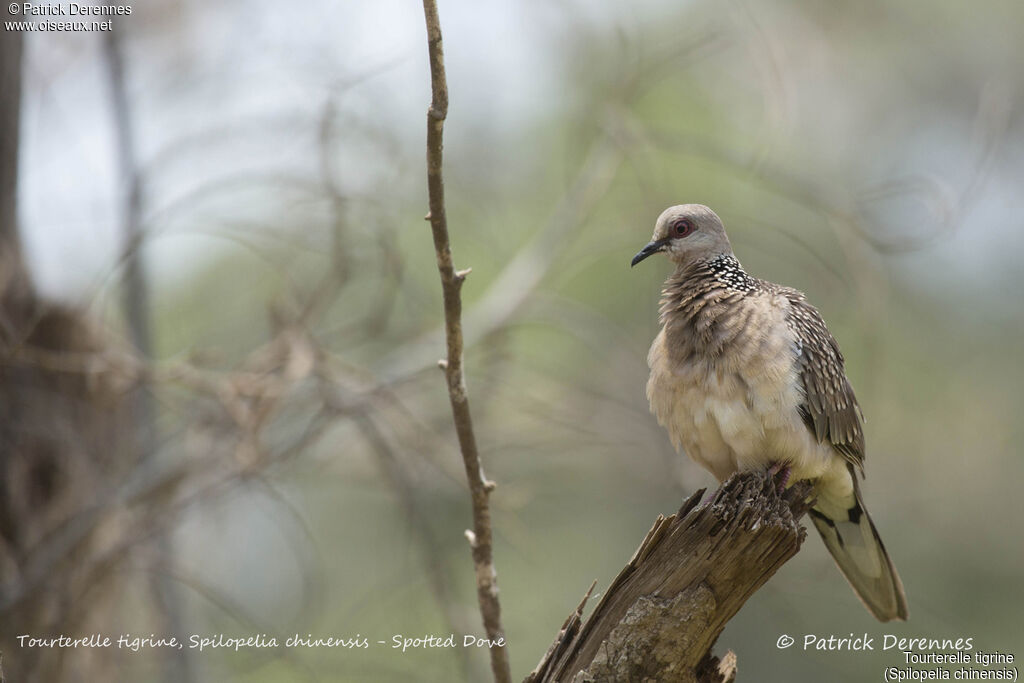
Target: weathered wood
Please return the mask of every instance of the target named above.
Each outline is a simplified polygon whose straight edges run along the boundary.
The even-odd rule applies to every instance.
[[[710,652],[722,630],[749,597],[798,551],[806,533],[798,521],[807,510],[810,485],[803,481],[780,494],[774,478],[767,473],[755,472],[732,476],[717,491],[709,503],[701,505],[702,489],[685,501],[677,514],[658,518],[628,564],[613,581],[589,619],[582,625],[582,612],[590,592],[563,625],[559,635],[526,683],[613,681],[663,681],[728,683],[736,677],[736,656],[730,651],[720,660]]]

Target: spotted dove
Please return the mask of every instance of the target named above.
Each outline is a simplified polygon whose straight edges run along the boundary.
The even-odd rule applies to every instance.
[[[662,328],[650,348],[647,393],[652,411],[675,445],[722,481],[735,472],[764,468],[784,469],[790,481],[813,480],[816,502],[809,513],[828,550],[864,605],[878,620],[907,619],[908,611],[904,588],[863,502],[857,473],[863,475],[864,441],[861,410],[845,373],[843,355],[820,315],[801,292],[747,275],[734,255],[720,218],[706,206],[692,204],[670,207],[659,216],[652,239],[633,259],[632,266],[655,253],[664,252],[676,267],[662,290],[660,317]]]

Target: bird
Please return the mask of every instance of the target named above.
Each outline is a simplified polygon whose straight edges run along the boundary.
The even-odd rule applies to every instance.
[[[665,282],[660,299],[660,329],[647,354],[650,371],[646,392],[653,415],[667,431],[673,444],[722,482],[734,473],[767,468],[782,487],[804,479],[813,482],[814,503],[808,514],[836,563],[865,607],[880,621],[907,620],[909,612],[904,586],[866,509],[858,475],[864,476],[865,444],[861,409],[845,372],[844,356],[821,316],[800,291],[748,275],[735,256],[721,219],[709,208],[695,203],[666,208],[658,217],[652,238],[632,259],[631,268],[654,254],[664,253],[676,268]]]

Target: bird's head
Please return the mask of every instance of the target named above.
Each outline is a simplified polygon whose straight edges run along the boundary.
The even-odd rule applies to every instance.
[[[631,264],[633,266],[655,253],[665,252],[671,261],[678,265],[688,264],[705,257],[712,257],[724,254],[731,254],[732,250],[721,219],[708,207],[697,204],[686,204],[670,207],[663,212],[657,220],[652,240],[638,253],[633,257]]]

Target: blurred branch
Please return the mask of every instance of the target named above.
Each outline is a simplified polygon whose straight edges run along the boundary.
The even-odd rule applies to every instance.
[[[447,361],[442,363],[446,376],[453,417],[472,497],[474,529],[466,534],[470,541],[475,566],[478,599],[487,637],[493,644],[490,648],[491,666],[495,680],[499,683],[510,683],[511,675],[501,618],[496,575],[492,554],[492,537],[489,498],[495,484],[487,480],[482,469],[472,424],[463,370],[463,352],[461,288],[468,271],[456,271],[452,261],[445,209],[443,174],[443,129],[448,107],[448,96],[443,54],[441,27],[435,0],[424,0],[423,4],[428,40],[432,93],[432,100],[427,116],[427,175],[431,226],[443,294],[447,348]]]
[[[152,357],[149,285],[142,248],[143,238],[141,215],[142,209],[142,178],[138,168],[132,112],[127,93],[123,47],[120,24],[105,34],[104,49],[111,94],[117,153],[123,193],[122,238],[125,266],[122,285],[124,312],[131,341],[143,359]],[[148,386],[137,385],[130,400],[140,467],[145,467],[156,451],[156,429],[153,403]],[[181,599],[177,585],[168,573],[154,574],[151,588],[156,611],[167,631],[184,642],[185,633]],[[182,649],[169,652],[164,674],[167,681],[186,683],[196,680],[189,650]],[[154,541],[169,565],[176,559],[171,535],[163,534]]]
[[[525,683],[625,680],[644,680],[721,683],[735,680],[736,656],[730,651],[720,660],[710,652],[723,629],[751,595],[799,550],[806,531],[797,523],[808,507],[809,484],[800,482],[779,495],[775,479],[764,471],[733,475],[720,487],[709,504],[700,505],[703,489],[690,496],[675,515],[659,517],[626,567],[619,573],[585,625],[581,614],[594,586],[564,624],[557,638]]]
[[[112,534],[122,539],[126,549],[158,537],[170,528],[178,513],[195,501],[212,498],[216,492],[304,449],[323,433],[323,421],[317,418],[294,442],[272,455],[264,454],[259,435],[281,403],[312,371],[316,355],[310,339],[294,328],[284,328],[265,345],[254,350],[239,370],[231,373],[215,373],[180,362],[168,362],[159,367],[130,352],[119,353],[111,349],[94,352],[56,352],[25,345],[9,358],[52,373],[81,375],[87,384],[96,384],[117,388],[117,394],[141,384],[169,387],[175,385],[184,387],[193,403],[200,398],[211,399],[226,434],[238,437],[233,458],[179,458],[166,467],[136,465],[123,476],[109,475],[88,501],[45,531],[39,541],[23,551],[18,578],[0,591],[0,612],[5,612],[45,591],[54,570],[90,544],[100,531],[115,524],[120,513],[130,512],[139,519],[126,530],[111,529]]]
[[[113,120],[116,137],[116,149],[122,186],[123,211],[121,219],[125,273],[123,282],[125,313],[133,344],[143,356],[151,355],[151,333],[149,321],[149,307],[148,284],[141,252],[142,231],[141,222],[142,194],[142,178],[138,169],[132,113],[127,94],[122,41],[119,28],[114,28],[106,34],[104,42],[105,58],[111,91]],[[150,409],[148,399],[138,396],[139,412],[148,417]]]
[[[17,200],[20,114],[21,110],[21,74],[23,37],[21,31],[10,31],[0,46],[0,92],[5,93],[0,109],[0,245],[6,248],[20,248],[20,242],[17,227]],[[13,18],[5,7],[2,14],[5,20]]]
[[[15,320],[25,314],[23,310],[34,297],[33,287],[23,261],[18,222],[18,177],[21,106],[22,102],[22,67],[23,37],[21,31],[7,31],[0,47],[0,91],[4,94],[0,105],[0,306],[0,340],[17,337],[20,333],[14,333],[21,321]],[[3,19],[16,19],[6,6],[3,11]]]
[[[470,346],[505,326],[532,296],[570,242],[570,235],[588,218],[598,201],[606,195],[622,161],[624,151],[613,139],[610,130],[605,130],[591,145],[572,182],[545,225],[499,274],[465,317],[465,342]],[[380,364],[389,380],[394,381],[418,372],[431,363],[420,350],[431,347],[433,340],[440,337],[440,331],[434,331],[389,353]]]
[[[430,517],[424,511],[417,488],[384,431],[378,426],[370,412],[364,412],[354,417],[361,431],[376,453],[385,477],[395,491],[401,508],[412,533],[417,536],[420,544],[429,585],[449,627],[454,632],[466,632],[464,621],[453,607],[448,577],[435,535],[428,521]],[[459,648],[456,653],[466,681],[476,679],[466,648]]]

